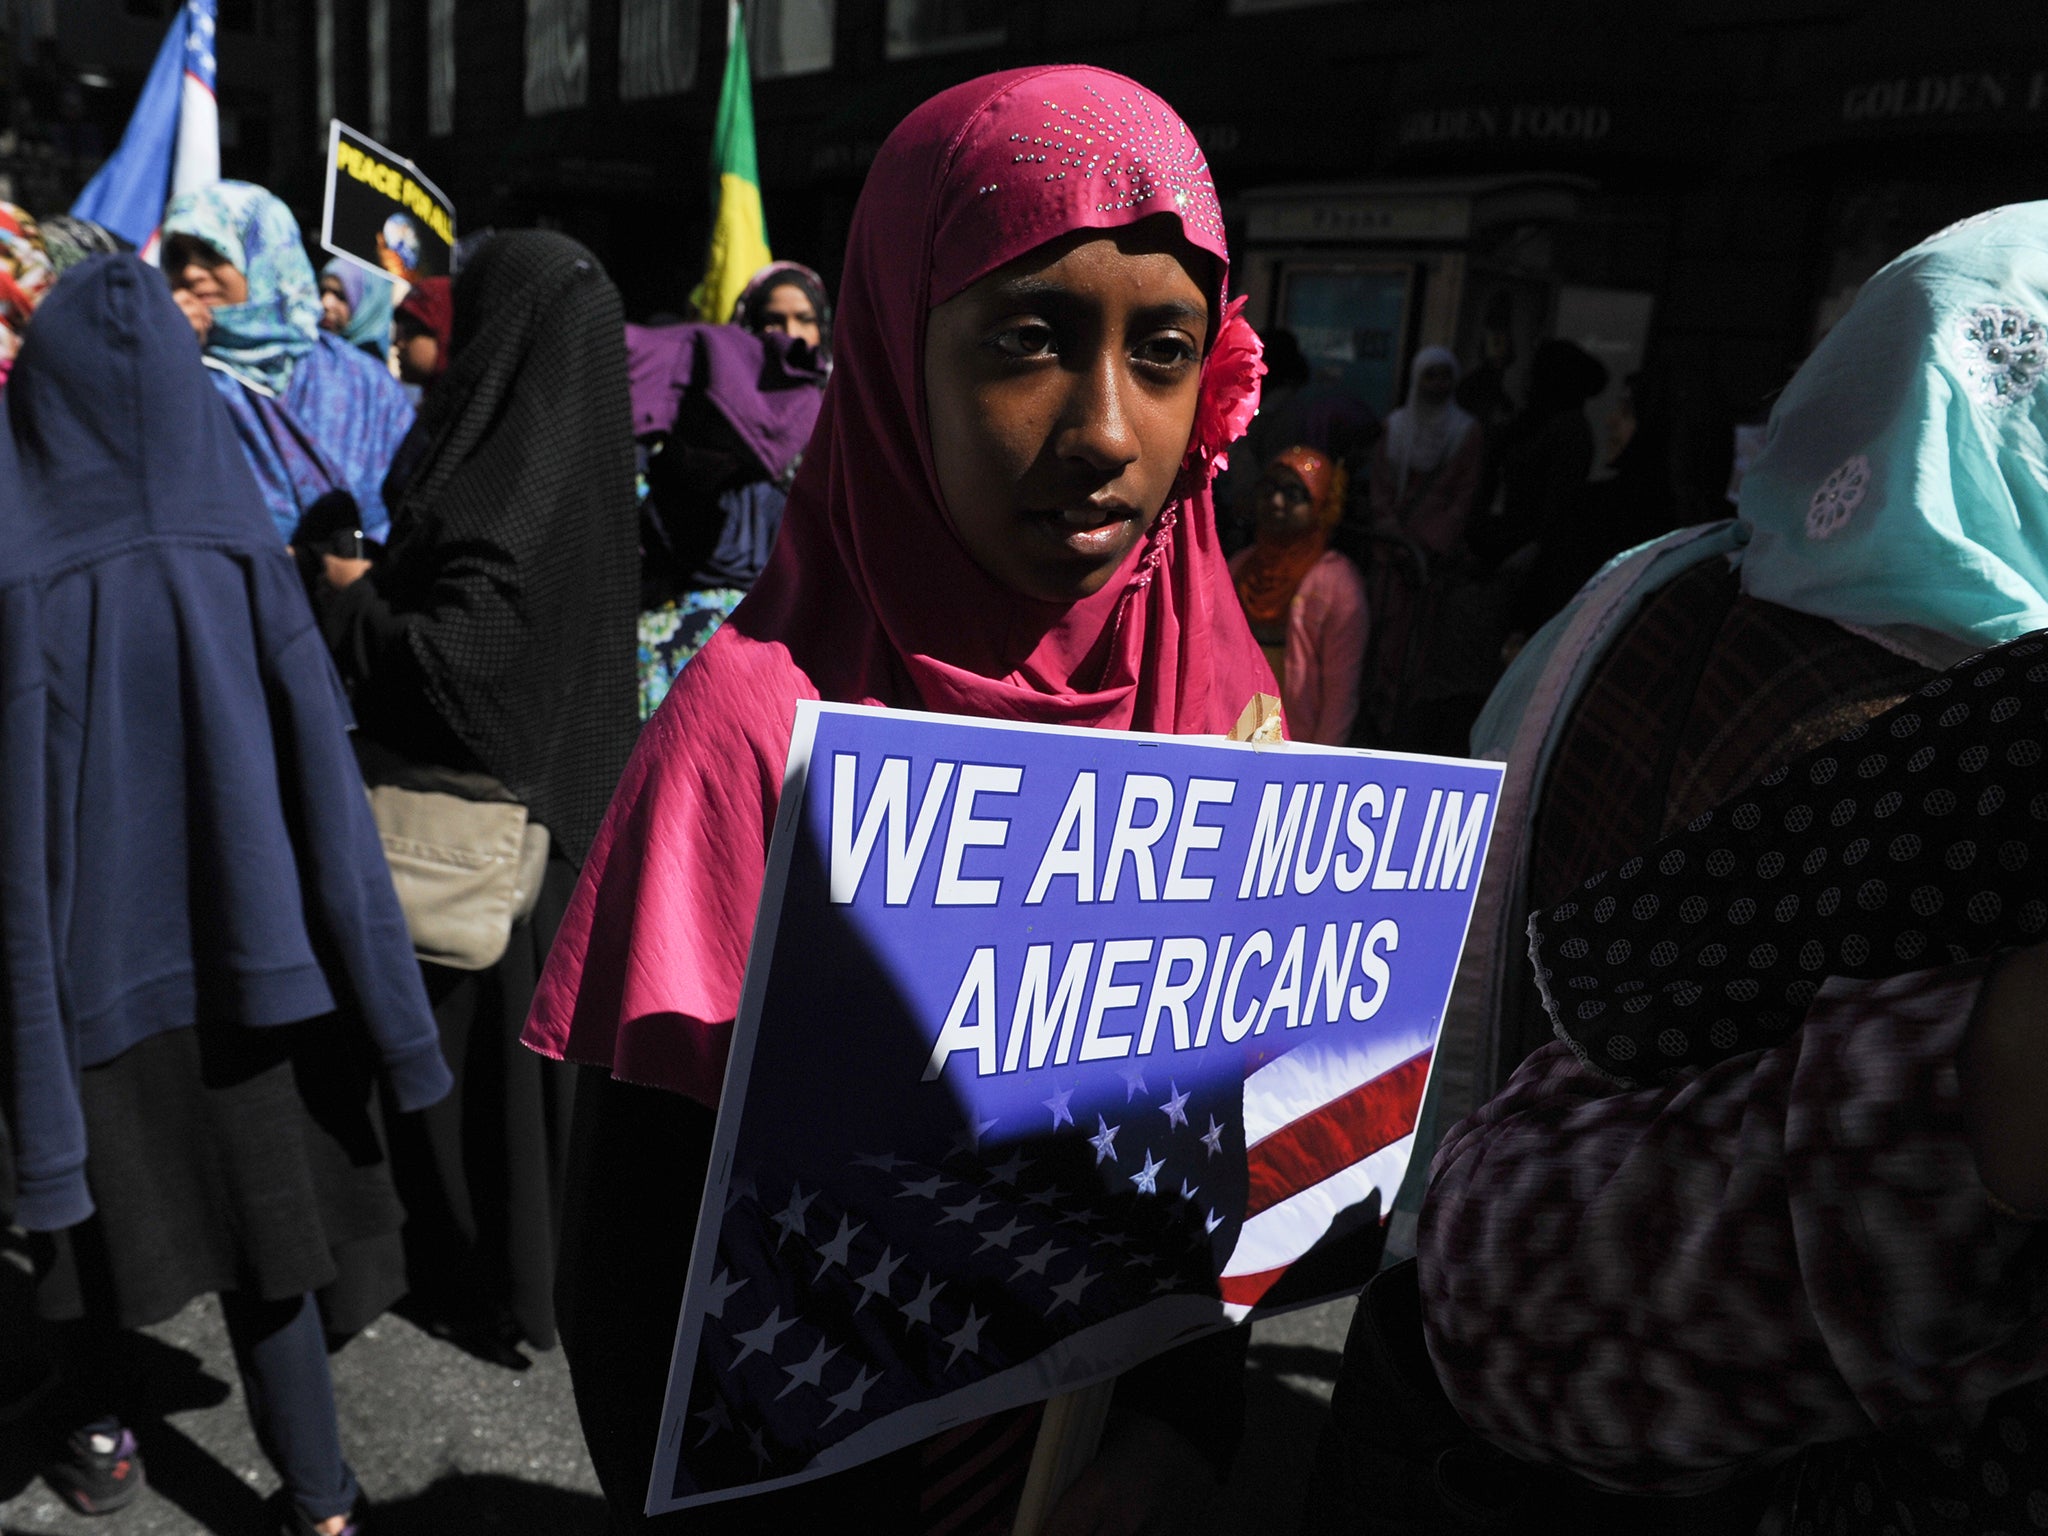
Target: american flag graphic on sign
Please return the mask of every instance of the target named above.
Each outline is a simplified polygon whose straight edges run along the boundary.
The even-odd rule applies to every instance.
[[[850,1466],[974,1419],[1103,1379],[1258,1308],[1322,1299],[1363,1283],[1378,1255],[1381,1217],[1399,1184],[1489,829],[1495,765],[1018,727],[811,705],[801,712],[693,1260],[649,1510],[723,1499]]]

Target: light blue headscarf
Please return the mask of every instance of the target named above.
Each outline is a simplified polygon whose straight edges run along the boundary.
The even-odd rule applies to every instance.
[[[1963,220],[1909,250],[1869,280],[1849,310],[1798,372],[1771,414],[1765,447],[1742,481],[1739,515],[1753,533],[1742,561],[1742,589],[1750,595],[1830,619],[1926,660],[1946,665],[1962,653],[2048,625],[2048,276],[2048,201],[2001,208]]]
[[[284,203],[262,187],[243,182],[223,180],[174,198],[165,214],[161,235],[190,234],[219,250],[245,277],[249,292],[245,303],[213,309],[213,326],[205,346],[206,359],[246,383],[280,396],[288,386],[296,363],[315,346],[321,313],[317,284],[294,217]]]
[[[337,280],[350,307],[350,318],[339,333],[345,341],[382,356],[390,347],[394,284],[383,275],[369,272],[360,264],[338,256],[330,259],[320,270],[321,281],[331,277]]]

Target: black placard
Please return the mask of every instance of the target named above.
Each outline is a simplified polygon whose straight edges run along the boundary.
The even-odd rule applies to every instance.
[[[455,232],[453,203],[408,159],[398,156],[338,120],[331,121],[321,244],[329,251],[392,278],[409,282],[423,277],[448,275]]]

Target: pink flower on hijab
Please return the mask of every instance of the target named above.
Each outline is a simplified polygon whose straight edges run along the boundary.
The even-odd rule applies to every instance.
[[[1261,339],[1242,315],[1247,300],[1243,295],[1228,304],[1215,342],[1204,364],[1194,427],[1184,468],[1202,472],[1205,483],[1228,466],[1227,449],[1243,436],[1258,411],[1261,379],[1267,371]]]

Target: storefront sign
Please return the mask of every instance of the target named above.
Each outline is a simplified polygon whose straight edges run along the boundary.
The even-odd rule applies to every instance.
[[[2048,67],[2025,71],[1968,70],[1897,77],[1851,84],[1841,91],[1838,122],[1850,128],[1941,118],[2015,117],[2048,113]]]
[[[1595,102],[1530,102],[1499,105],[1455,105],[1414,110],[1400,117],[1396,144],[1405,150],[1462,144],[1537,143],[1599,144],[1607,139],[1613,131],[1614,115],[1609,106]]]
[[[1454,241],[1466,238],[1471,228],[1471,200],[1462,197],[1342,196],[1311,197],[1288,200],[1255,201],[1248,197],[1248,238],[1258,241],[1372,240],[1377,241]]]

